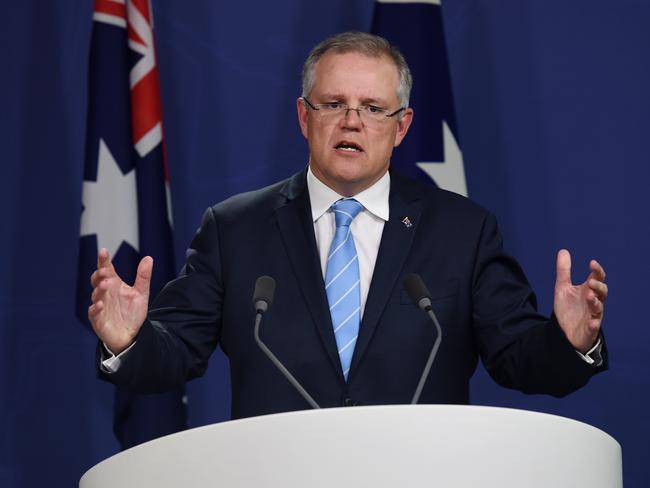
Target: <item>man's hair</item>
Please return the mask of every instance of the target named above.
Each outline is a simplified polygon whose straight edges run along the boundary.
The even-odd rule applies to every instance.
[[[398,71],[399,81],[397,92],[397,96],[401,107],[408,107],[412,83],[412,75],[404,57],[398,49],[382,37],[367,33],[354,31],[337,34],[323,41],[312,49],[303,66],[302,77],[302,96],[307,98],[310,94],[315,82],[315,67],[322,56],[329,52],[340,54],[352,52],[359,53],[371,57],[377,57],[386,56],[392,61]]]

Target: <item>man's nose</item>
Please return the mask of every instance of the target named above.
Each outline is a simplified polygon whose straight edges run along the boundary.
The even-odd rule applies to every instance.
[[[363,123],[361,116],[360,110],[357,108],[348,108],[345,112],[343,119],[343,123],[346,128],[360,129]]]

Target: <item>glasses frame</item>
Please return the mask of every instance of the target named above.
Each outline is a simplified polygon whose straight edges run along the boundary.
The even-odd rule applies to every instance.
[[[341,110],[341,112],[345,111],[345,116],[346,118],[350,110],[356,111],[359,116],[360,120],[364,120],[362,117],[361,112],[367,105],[360,106],[356,107],[351,107],[343,102],[339,104],[347,108]],[[402,107],[391,113],[385,113],[389,111],[387,110],[376,108],[384,113],[385,118],[391,118],[395,116],[406,109],[406,107]],[[327,104],[312,104],[306,97],[302,96],[301,98],[311,109],[316,111],[320,111],[319,105],[329,105]],[[375,119],[380,122],[385,119]],[[369,120],[375,120],[374,118]]]

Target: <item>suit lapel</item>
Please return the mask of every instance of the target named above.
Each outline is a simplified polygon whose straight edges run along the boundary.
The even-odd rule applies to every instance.
[[[417,228],[422,207],[419,187],[408,185],[399,176],[391,171],[391,191],[389,199],[390,210],[389,219],[384,226],[377,258],[352,361],[350,376],[353,377],[356,366],[360,363],[375,331],[380,318],[389,300],[410,250]]]
[[[306,185],[306,170],[288,180],[281,192],[287,199],[275,209],[275,214],[282,239],[287,251],[296,278],[330,361],[343,380],[342,371],[338,354],[322,278],[322,273],[315,238],[309,196]]]

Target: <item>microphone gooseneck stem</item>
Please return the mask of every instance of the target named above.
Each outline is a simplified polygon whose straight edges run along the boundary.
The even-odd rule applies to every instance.
[[[425,309],[425,310],[435,325],[437,332],[437,336],[427,361],[419,382],[414,395],[410,404],[417,404],[429,374],[431,368],[438,351],[441,341],[442,333],[440,325],[429,301]]]
[[[297,380],[262,341],[259,336],[259,330],[263,314],[258,308],[255,321],[254,336],[256,342],[260,348],[271,361],[281,372],[313,409],[317,409],[321,408],[300,384]]]

